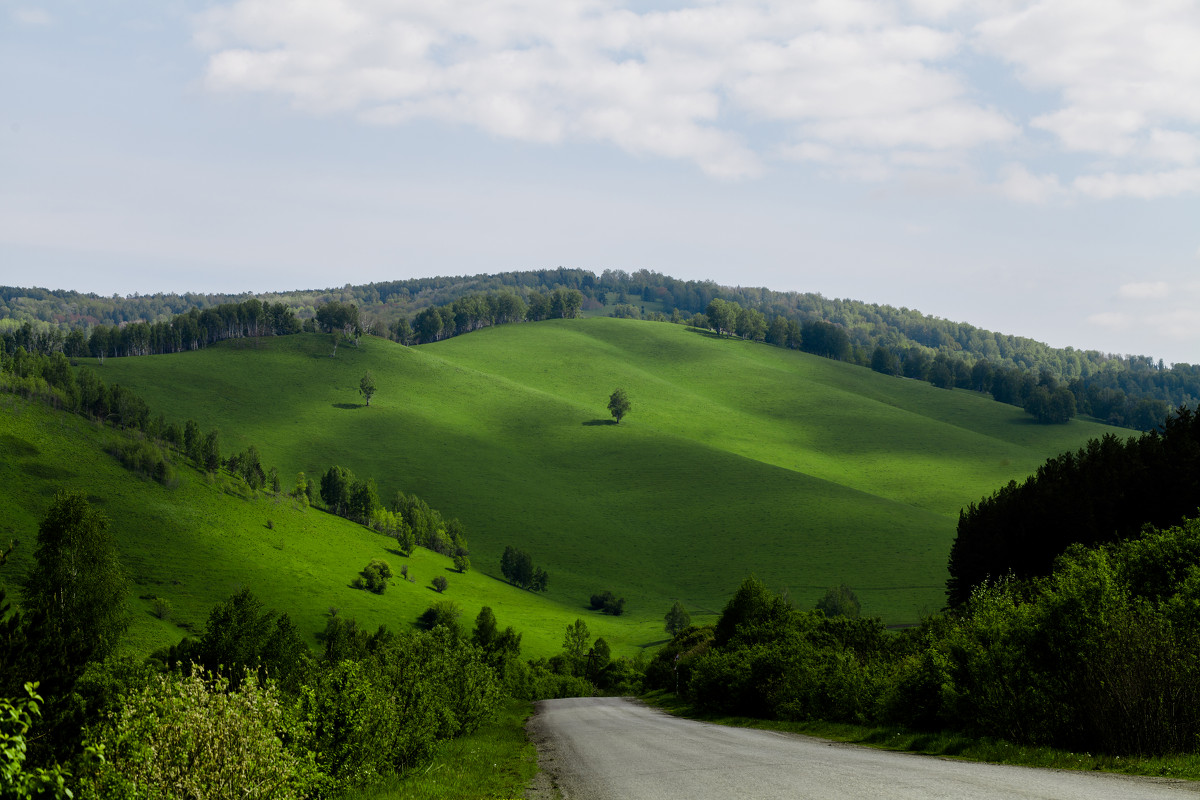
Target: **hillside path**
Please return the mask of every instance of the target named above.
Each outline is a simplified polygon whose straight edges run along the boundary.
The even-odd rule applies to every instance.
[[[854,800],[885,797],[891,800],[979,799],[1096,800],[1177,800],[1200,797],[1200,783],[986,764],[878,750],[797,735],[715,725],[678,718],[636,702],[617,698],[574,698],[539,702],[527,728],[537,748],[543,772],[526,797],[555,798],[555,788],[564,800],[724,800],[728,798]]]

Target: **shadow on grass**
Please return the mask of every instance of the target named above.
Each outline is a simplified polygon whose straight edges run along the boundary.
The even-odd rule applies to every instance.
[[[606,426],[619,424],[615,420],[607,419],[592,419],[594,420],[589,420],[582,423],[583,426]]]
[[[334,408],[343,409],[354,409],[364,407],[364,406],[360,404],[350,403],[336,403],[332,404]]]

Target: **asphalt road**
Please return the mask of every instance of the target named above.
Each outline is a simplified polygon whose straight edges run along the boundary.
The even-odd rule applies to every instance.
[[[985,798],[1056,800],[1150,800],[1200,797],[1200,783],[983,764],[876,750],[790,734],[719,726],[677,718],[634,702],[613,698],[577,698],[539,702],[529,725],[530,738],[538,745],[542,785],[528,796],[553,798],[555,788],[565,800],[725,800],[729,798],[851,800],[866,798],[914,800]]]

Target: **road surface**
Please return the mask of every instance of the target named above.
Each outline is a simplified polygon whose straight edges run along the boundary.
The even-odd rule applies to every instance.
[[[1098,800],[1181,800],[1200,797],[1200,783],[984,764],[877,750],[791,734],[720,726],[677,718],[635,702],[614,698],[574,698],[539,702],[528,726],[543,772],[529,797],[554,798],[556,789],[565,800],[729,800],[736,797],[757,800],[861,800],[866,797],[893,800],[977,799]]]

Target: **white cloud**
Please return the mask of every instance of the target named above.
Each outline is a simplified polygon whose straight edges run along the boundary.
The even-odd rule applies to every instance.
[[[1200,168],[1188,168],[1169,171],[1119,174],[1110,172],[1080,176],[1073,181],[1073,188],[1080,194],[1097,199],[1109,199],[1119,197],[1131,197],[1143,199],[1150,199],[1200,193]]]
[[[15,8],[10,12],[13,19],[20,24],[30,26],[46,26],[53,23],[53,18],[46,10],[38,8],[26,8]]]
[[[1000,191],[1007,197],[1025,203],[1042,204],[1063,195],[1066,191],[1056,175],[1035,175],[1021,164],[1010,164],[1001,170]]]
[[[1165,299],[1169,293],[1168,283],[1161,281],[1143,282],[1128,283],[1121,286],[1118,293],[1121,297],[1129,299]]]
[[[735,178],[761,173],[765,156],[799,142],[811,142],[837,153],[827,164],[882,164],[883,175],[917,151],[957,153],[1013,138],[1020,130],[1003,112],[976,103],[951,62],[962,49],[963,34],[906,20],[892,2],[866,0],[811,3],[707,2],[670,11],[635,12],[609,0],[465,0],[451,4],[424,0],[351,6],[338,0],[314,0],[299,7],[286,0],[241,0],[199,16],[197,42],[210,53],[206,83],[211,90],[272,92],[288,96],[299,108],[320,113],[349,112],[378,125],[428,119],[475,126],[494,134],[534,142],[605,141],[632,153],[692,160],[712,175]],[[766,145],[747,144],[762,123],[783,123],[785,132]],[[917,15],[940,16],[951,6],[940,2],[918,4]],[[910,153],[893,160],[892,150]]]
[[[1197,331],[1200,331],[1200,309],[1188,307],[1171,309],[1157,314],[1146,320],[1148,325],[1165,337],[1182,341],[1197,339]]]
[[[1100,312],[1087,317],[1088,322],[1096,326],[1118,331],[1127,329],[1131,326],[1132,320],[1128,315],[1121,312]]]
[[[1200,13],[1200,5],[1186,0],[830,0],[800,3],[771,0],[697,0],[673,10],[640,11],[617,0],[371,0],[353,4],[342,0],[238,0],[197,16],[196,42],[210,54],[205,84],[212,90],[266,92],[287,96],[298,108],[315,113],[348,113],[373,124],[399,125],[421,118],[477,127],[492,134],[537,143],[603,141],[633,154],[690,160],[712,175],[735,179],[760,174],[775,157],[811,162],[859,180],[880,181],[916,171],[978,174],[984,157],[999,151],[1008,159],[1044,146],[1025,132],[1049,134],[1052,156],[1076,156],[1049,169],[1018,165],[1002,168],[995,189],[1018,202],[1044,203],[1053,198],[1171,197],[1200,191]],[[979,55],[997,60],[1038,96],[1035,104],[971,82]]]
[[[1200,97],[1194,89],[1200,80],[1200,6],[1189,0],[1157,0],[1151,3],[1128,0],[1039,0],[1011,3],[1011,8],[982,17],[975,26],[975,46],[1011,65],[1020,80],[1033,89],[1058,96],[1059,106],[1030,120],[1030,126],[1050,133],[1064,152],[1100,156],[1108,161],[1102,172],[1083,167],[1072,185],[1083,196],[1101,199],[1120,196],[1151,198],[1200,192],[1200,183],[1188,168],[1200,166]],[[1177,168],[1163,172],[1166,164]]]

